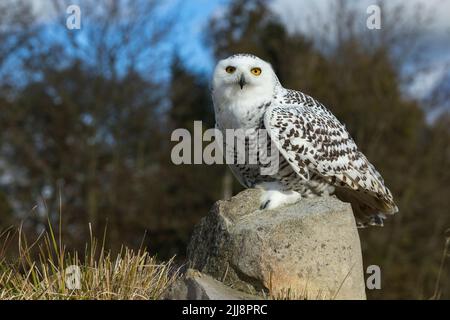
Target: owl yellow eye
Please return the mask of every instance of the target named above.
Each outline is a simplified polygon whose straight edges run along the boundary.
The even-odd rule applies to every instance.
[[[227,66],[225,70],[226,72],[231,74],[232,73],[236,70],[236,68],[232,66],[228,66],[228,68]]]
[[[252,74],[258,76],[261,74],[262,70],[260,68],[254,67],[256,68],[252,68],[251,71]]]

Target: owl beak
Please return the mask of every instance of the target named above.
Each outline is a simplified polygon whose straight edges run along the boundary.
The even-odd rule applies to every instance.
[[[246,82],[245,78],[243,74],[242,73],[239,80],[239,84],[241,89],[242,90],[246,83]]]

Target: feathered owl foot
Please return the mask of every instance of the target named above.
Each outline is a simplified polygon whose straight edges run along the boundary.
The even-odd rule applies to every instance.
[[[278,184],[272,185],[274,184],[266,184],[257,186],[258,188],[262,189],[262,194],[260,200],[260,210],[267,209],[274,209],[281,206],[294,203],[301,199],[301,195],[298,192],[290,190],[288,191],[280,190]]]

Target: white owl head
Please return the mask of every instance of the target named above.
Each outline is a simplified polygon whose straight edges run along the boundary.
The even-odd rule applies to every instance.
[[[213,77],[213,91],[215,95],[219,95],[223,98],[227,99],[256,97],[261,98],[271,98],[278,80],[270,64],[263,60],[251,54],[236,54],[219,61],[215,69]]]

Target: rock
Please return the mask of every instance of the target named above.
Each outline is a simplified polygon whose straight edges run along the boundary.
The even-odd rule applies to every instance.
[[[188,269],[184,276],[179,279],[168,288],[162,299],[179,300],[251,300],[260,299],[260,297],[241,292],[230,288],[209,276],[192,269]]]
[[[303,199],[296,203],[272,210],[259,210],[260,189],[247,189],[229,200],[216,202],[208,215],[202,219],[195,229],[188,248],[188,265],[221,281],[233,288],[254,294],[262,292],[278,298],[313,299],[366,299],[360,241],[354,217],[350,205],[342,202],[334,197]]]

